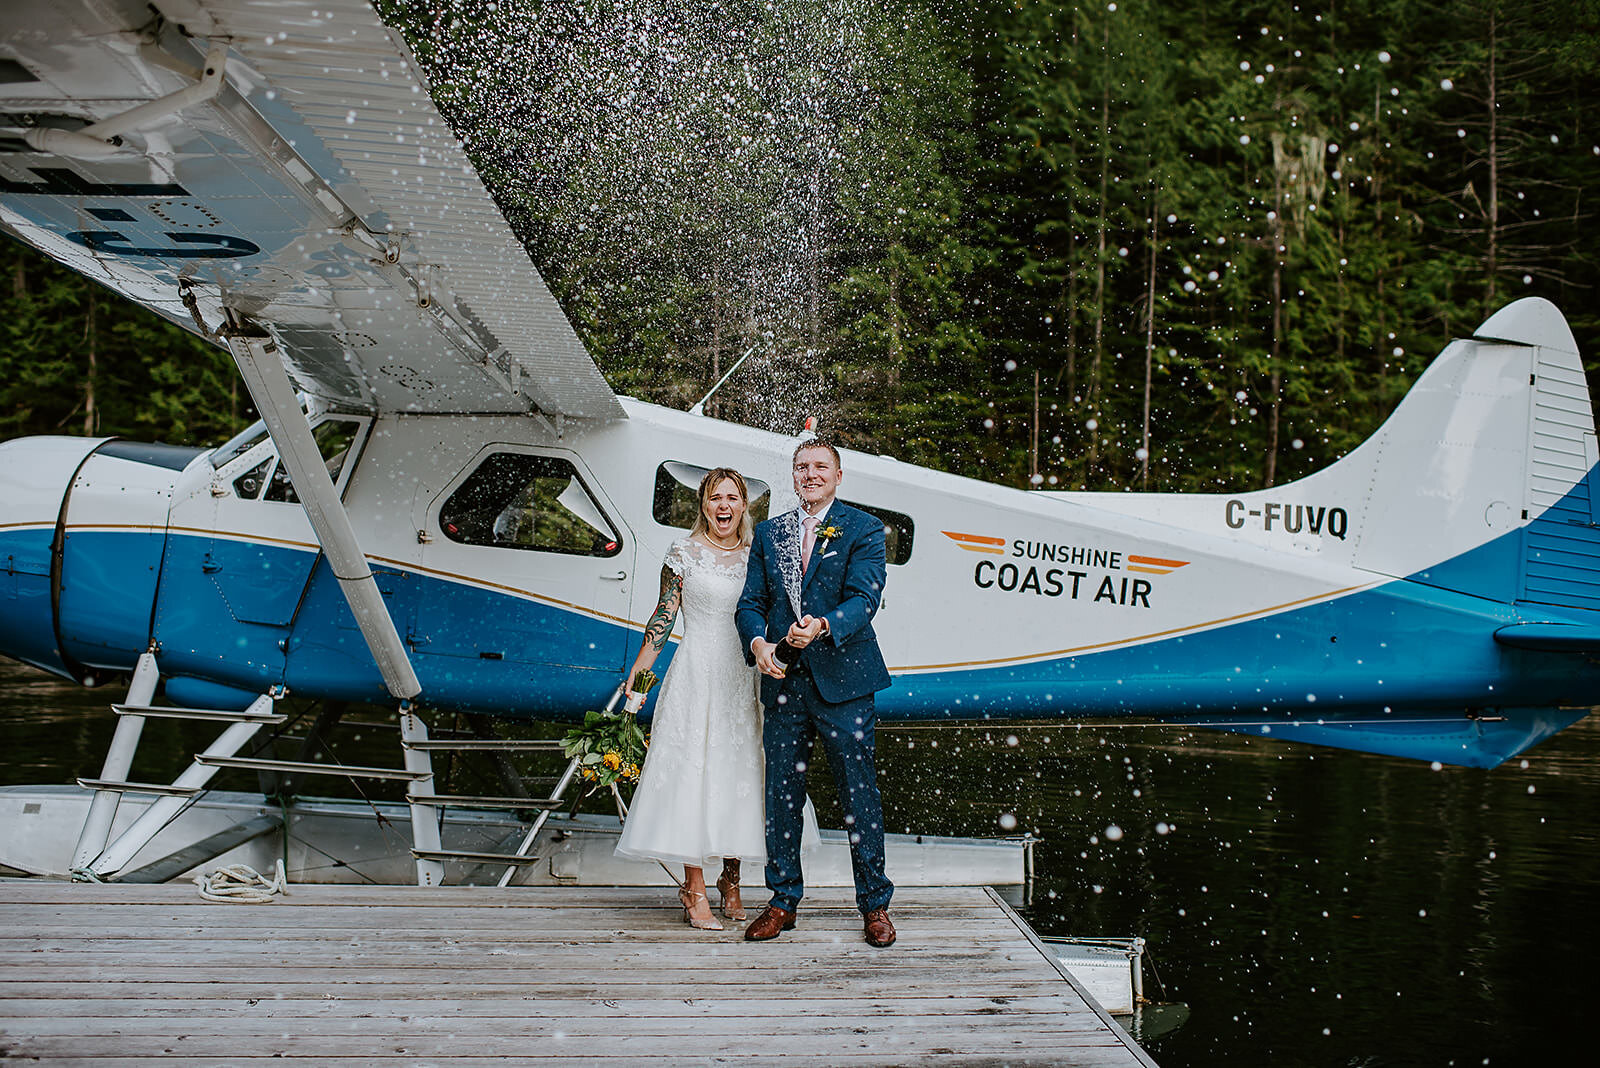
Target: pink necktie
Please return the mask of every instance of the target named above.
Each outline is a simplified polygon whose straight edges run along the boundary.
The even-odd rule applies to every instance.
[[[802,574],[806,572],[815,541],[815,534],[819,519],[814,516],[807,516],[803,518],[804,531],[802,545]]]

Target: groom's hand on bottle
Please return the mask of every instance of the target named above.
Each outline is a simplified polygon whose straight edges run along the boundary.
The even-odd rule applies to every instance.
[[[764,674],[780,679],[785,678],[785,672],[783,666],[775,660],[774,655],[777,645],[760,637],[752,639],[751,650],[755,657],[758,669]]]
[[[823,618],[805,615],[798,621],[792,624],[786,636],[790,644],[798,648],[804,648],[819,636],[822,631],[825,622]]]

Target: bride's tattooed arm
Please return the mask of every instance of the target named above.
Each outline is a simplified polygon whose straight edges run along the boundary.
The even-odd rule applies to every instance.
[[[657,606],[644,631],[645,644],[659,652],[664,646],[670,634],[681,603],[682,576],[664,565],[661,572],[661,591]]]
[[[656,608],[645,626],[642,644],[632,665],[625,677],[624,686],[642,670],[651,668],[670,635],[681,604],[682,583],[684,579],[667,566],[663,566],[661,573],[661,593]]]

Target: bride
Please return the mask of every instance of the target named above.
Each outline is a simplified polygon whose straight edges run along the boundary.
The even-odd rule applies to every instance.
[[[721,861],[719,888],[722,915],[738,921],[745,918],[739,891],[740,861],[765,862],[762,726],[752,670],[746,663],[734,621],[734,609],[743,588],[752,530],[746,482],[736,470],[719,467],[706,475],[698,490],[699,512],[689,535],[674,542],[663,560],[660,600],[644,631],[644,641],[626,679],[652,666],[671,633],[678,611],[683,611],[685,636],[674,655],[655,706],[650,747],[616,853],[620,856],[684,865],[684,877],[679,892],[686,922],[699,929],[724,929],[709,909],[703,867]]]

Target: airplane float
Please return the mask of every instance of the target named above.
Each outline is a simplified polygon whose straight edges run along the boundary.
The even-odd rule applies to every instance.
[[[135,672],[130,707],[147,707],[159,679],[169,706],[236,712],[241,737],[281,694],[401,705],[408,741],[426,737],[422,709],[561,719],[600,706],[616,686],[656,600],[658,561],[689,519],[700,473],[723,464],[750,472],[765,508],[786,491],[793,439],[613,394],[434,106],[414,58],[364,0],[12,0],[0,15],[0,225],[15,238],[230,351],[264,420],[213,450],[85,437],[35,437],[0,444],[0,653],[86,684]],[[1187,495],[1021,491],[847,450],[841,497],[882,517],[889,535],[889,579],[877,628],[895,679],[878,704],[884,721],[1144,716],[1444,763],[1491,767],[1585,716],[1600,680],[1600,500],[1592,493],[1599,454],[1586,380],[1571,331],[1551,303],[1526,298],[1447,347],[1373,437],[1310,478],[1258,492]],[[104,844],[104,828],[80,842],[82,864]]]

